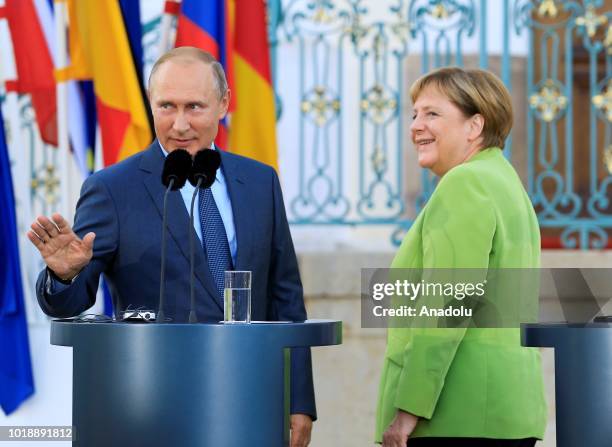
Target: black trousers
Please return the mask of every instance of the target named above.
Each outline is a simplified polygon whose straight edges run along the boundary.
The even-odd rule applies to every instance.
[[[468,438],[441,438],[430,437],[426,438],[419,438],[409,439],[408,443],[408,447],[533,447],[537,440],[534,438],[509,440],[505,439]]]

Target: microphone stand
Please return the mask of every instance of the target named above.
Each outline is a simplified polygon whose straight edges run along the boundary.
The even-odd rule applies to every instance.
[[[195,285],[194,281],[195,277],[194,256],[195,256],[194,241],[194,204],[196,196],[200,189],[200,187],[206,176],[202,174],[197,175],[198,180],[192,197],[190,211],[190,219],[191,225],[189,235],[190,233],[190,304],[189,323],[196,323],[198,322],[195,310]]]
[[[156,322],[164,322],[165,318],[164,309],[163,311],[164,303],[165,281],[165,271],[166,249],[167,218],[167,198],[174,185],[175,180],[175,176],[171,176],[169,182],[169,184],[165,192],[163,205],[162,228],[161,255],[160,289],[159,306],[156,318]]]

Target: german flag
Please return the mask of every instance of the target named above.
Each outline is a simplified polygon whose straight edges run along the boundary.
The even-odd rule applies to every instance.
[[[266,24],[266,7],[263,0],[233,0],[235,13],[234,40],[234,94],[236,98],[235,109],[231,116],[230,147],[232,152],[256,159],[273,167],[278,170],[277,163],[276,123],[274,93],[271,74],[270,57]]]

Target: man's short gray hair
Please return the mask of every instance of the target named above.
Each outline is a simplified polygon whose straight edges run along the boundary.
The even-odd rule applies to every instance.
[[[223,67],[211,54],[196,47],[185,46],[175,48],[165,53],[155,62],[151,70],[148,81],[148,90],[151,92],[152,80],[156,72],[162,64],[170,60],[193,61],[199,61],[211,66],[218,98],[220,100],[224,97],[228,89],[228,84]]]

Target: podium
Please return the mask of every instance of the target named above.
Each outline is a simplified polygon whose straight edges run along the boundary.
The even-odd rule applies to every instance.
[[[51,322],[51,344],[73,347],[73,425],[75,429],[74,446],[181,446],[216,447],[261,446],[272,447],[289,445],[289,348],[333,345],[342,343],[342,322],[327,320],[309,320],[303,323],[201,324],[80,323],[59,321]]]
[[[551,324],[521,324],[522,345],[530,347],[547,347],[555,349],[555,382],[557,447],[612,447],[612,324],[603,323],[573,324],[553,323]]]

